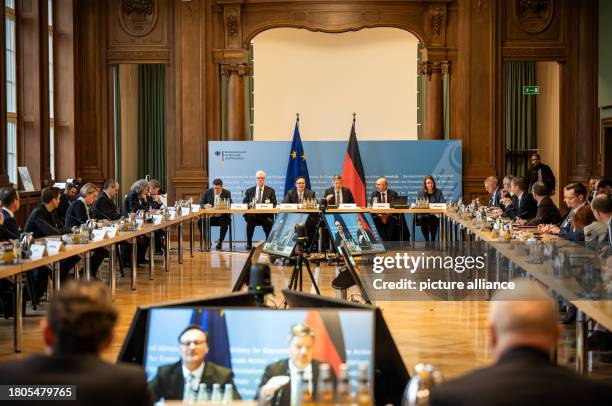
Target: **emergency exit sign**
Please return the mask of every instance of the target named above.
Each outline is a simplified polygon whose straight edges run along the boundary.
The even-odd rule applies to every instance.
[[[523,95],[537,95],[540,93],[540,89],[539,86],[523,86]]]

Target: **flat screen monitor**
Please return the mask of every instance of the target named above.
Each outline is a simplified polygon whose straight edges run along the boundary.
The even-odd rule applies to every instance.
[[[237,278],[233,283],[232,292],[236,292],[240,291],[243,287],[248,285],[249,281],[250,271],[251,266],[257,262],[261,254],[264,242],[260,241],[250,250],[247,259],[242,268],[240,273]]]
[[[325,218],[329,229],[336,246],[339,247],[343,241],[353,256],[380,253],[385,253],[385,248],[376,228],[371,213],[326,213]]]
[[[295,234],[295,225],[299,223],[307,224],[306,223],[310,213],[278,213],[271,231],[263,247],[263,252],[272,255],[289,258],[292,255],[296,242],[294,238]]]
[[[299,362],[312,380],[312,385],[316,385],[320,363],[329,363],[333,376],[338,377],[340,363],[348,364],[351,381],[357,384],[359,365],[363,363],[368,366],[369,382],[373,389],[374,341],[374,311],[370,309],[292,309],[192,307],[151,309],[147,327],[146,353],[144,364],[149,385],[153,389],[155,400],[184,400],[185,394],[196,397],[200,390],[197,384],[186,388],[183,373],[183,362],[192,364],[192,368],[204,357],[204,370],[202,374],[208,382],[206,389],[210,393],[213,383],[221,383],[221,390],[228,383],[232,383],[236,394],[243,400],[254,400],[261,384],[269,384],[275,388],[274,396],[284,397],[291,395],[290,369]],[[187,327],[194,325],[199,327],[185,332]],[[234,378],[228,378],[231,370]],[[222,378],[223,382],[213,382]]]

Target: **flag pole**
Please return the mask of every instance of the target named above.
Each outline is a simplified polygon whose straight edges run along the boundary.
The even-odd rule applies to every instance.
[[[357,113],[353,112],[353,124],[355,124],[356,120],[356,114]]]
[[[296,126],[297,124],[299,128],[300,117],[300,113],[298,113],[300,112],[296,113]]]

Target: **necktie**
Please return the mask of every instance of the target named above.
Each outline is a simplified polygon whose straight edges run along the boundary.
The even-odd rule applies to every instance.
[[[298,203],[302,203],[303,201],[303,194],[301,193],[299,193],[299,196]]]
[[[262,188],[258,188],[257,203],[261,203],[262,195]]]
[[[386,193],[384,192],[382,193],[381,194],[381,203],[386,203]]]
[[[302,399],[303,381],[304,371],[297,371],[297,375],[296,382],[292,385],[295,389],[295,393],[291,393],[291,403],[290,401],[291,406],[296,406],[301,404],[302,403]]]
[[[338,205],[342,203],[341,200],[341,195],[339,191],[336,191],[336,195],[335,199],[336,205]]]

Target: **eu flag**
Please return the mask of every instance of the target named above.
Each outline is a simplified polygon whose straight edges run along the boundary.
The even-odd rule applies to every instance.
[[[292,144],[290,149],[288,165],[286,173],[286,177],[284,195],[287,195],[288,191],[295,188],[295,181],[298,176],[303,176],[306,181],[306,188],[310,189],[310,184],[305,155],[299,131],[299,116],[296,121]]]
[[[206,361],[210,361],[220,365],[231,369],[231,363],[230,348],[226,320],[223,310],[199,309],[193,312],[190,324],[200,325],[203,330],[207,332],[207,342],[209,350],[205,358]]]

